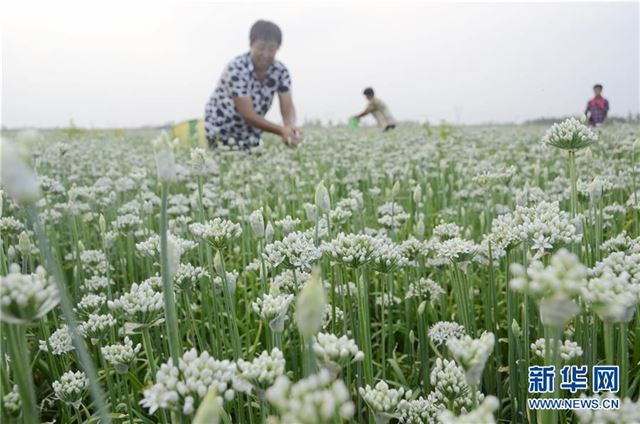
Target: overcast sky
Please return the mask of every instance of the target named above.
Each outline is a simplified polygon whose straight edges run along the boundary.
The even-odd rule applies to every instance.
[[[639,112],[639,2],[611,3],[346,3],[251,3],[131,1],[123,2],[17,1],[5,2],[0,12],[2,27],[2,124],[8,127],[28,126],[43,127],[68,125],[70,118],[79,126],[103,127],[157,124],[199,117],[225,65],[235,56],[248,50],[248,34],[251,23],[260,18],[272,20],[283,29],[283,44],[277,56],[291,71],[298,120],[315,119],[342,121],[364,108],[363,87],[372,86],[398,120],[449,121],[465,123],[521,121],[542,116],[581,114],[596,82],[602,83],[614,116]],[[279,120],[276,101],[268,117]]]

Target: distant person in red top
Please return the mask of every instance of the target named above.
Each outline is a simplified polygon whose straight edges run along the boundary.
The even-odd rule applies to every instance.
[[[588,103],[585,112],[589,125],[594,126],[603,124],[606,120],[609,109],[609,102],[601,95],[603,87],[600,83],[593,86],[594,96]]]

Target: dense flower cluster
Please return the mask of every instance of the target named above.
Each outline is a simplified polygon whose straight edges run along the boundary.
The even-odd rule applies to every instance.
[[[553,124],[549,130],[545,134],[542,140],[544,144],[567,150],[578,150],[587,147],[597,140],[597,134],[588,127],[575,118],[572,117],[560,123]]]
[[[494,253],[497,257],[503,251],[513,247],[525,241],[529,247],[538,257],[555,247],[580,241],[581,237],[575,226],[571,221],[568,213],[560,210],[558,202],[550,202],[542,201],[530,206],[517,205],[514,212],[499,216],[493,221],[492,230],[487,236],[495,249]]]
[[[429,264],[435,266],[448,265],[452,262],[460,263],[465,262],[469,262],[478,252],[478,246],[472,241],[457,237],[433,244],[433,248],[436,254],[435,257],[429,260]]]
[[[441,405],[440,409],[448,409],[455,413],[460,413],[470,411],[473,404],[472,395],[472,390],[468,384],[465,375],[465,371],[454,362],[446,359],[437,358],[431,372],[430,379],[431,384],[434,388],[432,395],[433,400],[436,404]],[[479,400],[483,399],[483,395],[479,392],[476,393]]]
[[[365,401],[375,414],[385,416],[393,416],[402,400],[411,398],[412,392],[400,387],[396,389],[389,388],[388,384],[384,381],[379,381],[373,388],[368,385],[359,388],[359,394]]]
[[[328,371],[323,370],[293,384],[286,376],[279,377],[271,388],[266,391],[266,399],[278,410],[280,416],[279,423],[321,424],[335,420],[347,420],[353,417],[355,408],[346,385],[340,380],[333,380]]]
[[[640,422],[640,402],[635,402],[628,398],[621,400],[619,409],[584,409],[574,410],[580,424],[618,424],[635,423]],[[619,399],[610,394],[608,396],[596,395],[589,397],[582,395],[581,398],[587,399],[596,400],[602,404],[602,399]]]
[[[18,264],[11,264],[9,268],[9,274],[5,276],[0,276],[0,320],[9,323],[25,323],[40,318],[56,306],[59,301],[58,293],[55,285],[48,276],[43,267],[38,267],[33,274],[21,274]]]
[[[560,344],[559,356],[565,361],[568,362],[583,355],[583,351],[576,341],[566,340]],[[545,338],[540,338],[530,345],[532,354],[542,359],[545,359]],[[549,342],[553,349],[556,342],[552,337]]]
[[[75,372],[69,371],[61,376],[59,380],[53,382],[52,387],[56,398],[65,403],[71,405],[75,408],[79,408],[85,394],[88,388],[89,381],[84,372],[80,371]]]
[[[65,324],[51,334],[47,340],[39,340],[39,349],[45,352],[49,352],[55,355],[60,355],[74,350],[72,339],[68,326]]]
[[[411,216],[407,213],[406,213],[401,205],[395,202],[386,202],[378,208],[378,223],[386,227],[397,229]]]
[[[499,400],[493,396],[487,396],[484,400],[477,408],[470,412],[456,417],[451,411],[445,410],[442,411],[439,416],[439,422],[442,424],[475,424],[479,423],[488,424],[495,424],[494,412],[499,408]]]
[[[511,268],[514,278],[510,282],[511,289],[526,292],[539,302],[541,318],[544,324],[562,328],[578,311],[578,307],[573,301],[581,292],[586,285],[588,269],[580,263],[577,257],[566,250],[561,249],[551,257],[549,266],[545,267],[541,261],[533,261],[526,270],[521,264],[512,264]]]
[[[78,329],[84,334],[89,337],[97,337],[102,336],[107,329],[116,325],[116,320],[111,314],[107,313],[108,314],[91,313],[85,321],[79,324]]]
[[[243,391],[249,392],[254,388],[262,392],[272,385],[278,377],[284,375],[285,371],[285,360],[282,352],[277,348],[273,348],[271,352],[264,351],[257,357],[250,362],[245,360],[239,359],[237,363],[238,371],[237,381],[235,383],[240,391],[241,382],[246,382],[247,386]]]
[[[11,180],[26,192],[0,190],[0,310],[4,328],[1,364],[3,419],[34,422],[101,421],[99,397],[85,397],[87,377],[75,372],[81,364],[88,377],[95,373],[76,349],[87,346],[112,420],[196,422],[313,423],[362,422],[426,424],[449,422],[493,423],[498,401],[491,396],[501,392],[500,421],[547,420],[546,411],[525,411],[519,405],[528,383],[521,376],[522,366],[560,359],[560,365],[620,362],[620,392],[635,400],[638,387],[635,377],[640,276],[638,129],[613,122],[596,130],[602,141],[594,144],[590,133],[573,121],[555,126],[540,143],[544,128],[534,125],[512,127],[402,126],[389,135],[366,128],[305,128],[305,147],[291,152],[268,140],[252,153],[194,148],[162,136],[156,149],[143,140],[153,131],[47,131],[40,141],[25,145],[35,172],[22,167],[26,181]],[[637,403],[626,400],[619,411],[564,411],[558,416],[568,422],[636,422]],[[74,317],[60,307],[53,283],[65,285]],[[167,212],[168,258],[161,256],[158,233]],[[66,322],[78,325],[82,344],[74,344]],[[33,377],[35,398],[24,396],[29,377]],[[568,162],[547,144],[569,149]],[[538,305],[541,319],[525,307],[527,302]],[[590,143],[590,148],[575,156],[576,149]],[[19,194],[18,203],[7,194]]]
[[[310,234],[301,232],[292,232],[282,240],[275,241],[265,246],[263,257],[267,264],[274,268],[282,266],[288,269],[298,269],[304,271],[310,270],[312,264],[321,257],[321,252],[314,244],[313,238]]]
[[[319,333],[314,339],[313,350],[319,362],[323,364],[334,363],[340,366],[345,365],[351,361],[361,361],[364,357],[364,353],[360,351],[354,340],[349,338],[345,335],[339,337],[330,333]]]
[[[210,356],[206,351],[198,355],[196,349],[191,349],[182,356],[177,367],[173,365],[171,361],[162,364],[156,375],[156,384],[144,390],[144,397],[140,404],[152,414],[158,409],[174,409],[181,410],[186,416],[194,413],[198,403],[209,391],[214,390],[217,394],[216,401],[221,404],[234,398],[235,394],[233,384],[236,374],[236,364],[227,360],[217,360]]]
[[[441,297],[446,291],[436,282],[428,278],[420,278],[418,281],[410,283],[405,295],[405,299],[416,298],[421,300],[428,299],[432,306],[439,303]]]
[[[295,296],[286,294],[272,295],[267,293],[259,297],[252,303],[252,307],[255,313],[262,319],[269,323],[273,331],[283,331],[284,322],[287,318],[287,311]]]
[[[143,324],[147,324],[152,322],[162,313],[164,305],[163,300],[162,293],[155,290],[149,282],[146,281],[139,284],[135,283],[132,284],[129,292],[124,294],[116,300],[106,302],[110,310],[122,310],[126,316],[138,323]]]
[[[205,223],[194,223],[189,226],[190,230],[195,236],[204,240],[209,243],[215,248],[222,248],[232,241],[240,237],[242,233],[242,229],[240,225],[220,218],[214,218],[214,219]]]
[[[98,311],[104,307],[107,303],[107,299],[106,295],[102,294],[91,294],[91,293],[84,296],[76,306],[77,310],[81,311],[85,313],[89,313]]]
[[[431,326],[428,332],[428,336],[435,345],[445,344],[449,339],[463,339],[466,333],[464,326],[456,322],[440,321]]]
[[[141,344],[133,345],[133,341],[128,337],[124,337],[124,344],[117,344],[104,346],[101,348],[101,352],[107,362],[111,364],[120,372],[126,372],[130,363],[131,363],[135,360],[136,356],[141,349]]]

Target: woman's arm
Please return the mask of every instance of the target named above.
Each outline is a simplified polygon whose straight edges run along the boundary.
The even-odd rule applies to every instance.
[[[297,138],[296,131],[293,127],[283,126],[278,125],[271,122],[255,112],[251,97],[245,96],[239,97],[232,97],[235,106],[244,120],[250,125],[260,129],[280,136],[285,144],[291,147],[295,147],[298,143],[296,142]]]
[[[248,96],[232,97],[235,106],[244,120],[250,125],[252,126],[271,133],[282,136],[284,128],[281,126],[271,122],[255,112],[251,97]]]
[[[285,93],[278,93],[280,108],[283,120],[285,126],[295,127],[296,123],[296,113],[291,94],[289,91]]]

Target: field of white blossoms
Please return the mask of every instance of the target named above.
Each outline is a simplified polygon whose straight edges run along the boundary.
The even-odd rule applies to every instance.
[[[616,123],[593,132],[574,119],[549,127],[406,127],[385,135],[373,129],[307,129],[304,146],[292,151],[273,139],[253,153],[208,150],[172,143],[167,135],[147,132],[55,132],[7,134],[16,144],[3,143],[0,233],[0,370],[1,422],[6,423],[340,423],[491,423],[495,422],[640,423],[640,223],[640,133],[637,126]],[[561,390],[560,369],[566,364],[620,366],[618,393]],[[619,398],[618,410],[528,410],[527,398]],[[546,394],[530,394],[529,366],[555,366],[555,387]]]

